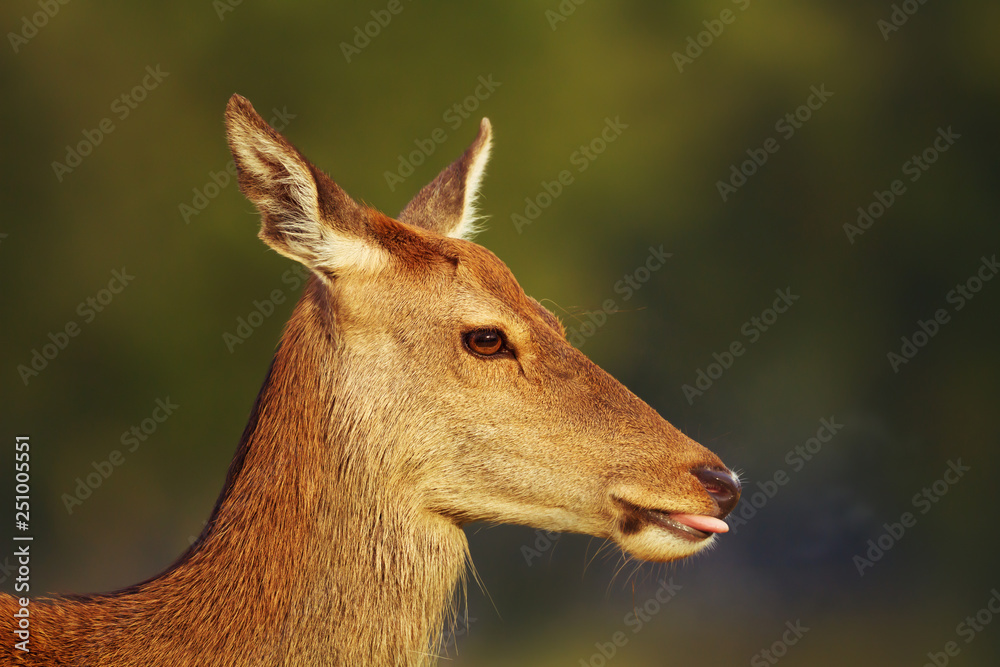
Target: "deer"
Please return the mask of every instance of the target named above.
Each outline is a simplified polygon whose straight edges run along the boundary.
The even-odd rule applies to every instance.
[[[484,117],[473,142],[394,218],[355,201],[262,119],[247,99],[233,94],[225,111],[226,132],[241,191],[261,214],[260,238],[272,249],[308,268],[309,277],[280,338],[219,496],[201,535],[168,569],[153,578],[114,592],[31,598],[27,651],[14,648],[19,599],[0,595],[3,665],[142,666],[435,665],[442,651],[443,627],[454,619],[456,600],[471,561],[464,526],[472,522],[516,524],[607,539],[637,561],[667,562],[691,556],[713,545],[740,496],[740,481],[717,456],[677,429],[568,342],[561,320],[525,292],[499,257],[469,239],[478,229],[477,200],[492,141],[492,124]]]

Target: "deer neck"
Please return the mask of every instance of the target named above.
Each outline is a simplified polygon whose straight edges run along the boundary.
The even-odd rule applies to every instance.
[[[312,319],[321,316],[309,298],[302,299],[286,330],[252,414],[215,511],[200,540],[173,570],[151,585],[185,592],[184,606],[199,611],[189,631],[199,635],[206,623],[218,655],[245,655],[246,664],[432,664],[467,558],[467,540],[455,523],[420,509],[394,479],[372,463],[387,443],[378,440],[379,429],[344,423],[349,396],[337,395],[335,348]],[[225,631],[216,624],[221,617],[231,626]],[[262,647],[253,660],[248,653]]]

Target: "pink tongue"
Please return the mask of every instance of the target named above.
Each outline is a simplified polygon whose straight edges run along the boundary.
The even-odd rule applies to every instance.
[[[671,514],[670,517],[674,520],[682,524],[701,531],[713,533],[724,533],[729,530],[729,526],[722,520],[716,518],[703,515],[685,514]]]

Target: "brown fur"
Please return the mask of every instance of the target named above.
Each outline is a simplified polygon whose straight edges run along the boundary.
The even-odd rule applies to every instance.
[[[228,131],[244,194],[262,210],[262,239],[312,269],[313,275],[286,328],[213,513],[200,539],[166,573],[114,593],[32,600],[30,654],[12,649],[14,598],[0,595],[1,664],[102,666],[425,665],[435,664],[442,630],[468,555],[462,524],[472,521],[516,523],[613,539],[636,557],[664,561],[687,556],[710,544],[669,538],[629,507],[719,515],[720,508],[690,471],[699,467],[724,468],[717,457],[682,434],[568,343],[557,319],[524,293],[501,260],[477,244],[448,236],[468,221],[470,161],[485,160],[490,128],[485,121],[475,144],[406,210],[403,223],[359,205],[261,120],[246,100],[234,95],[227,110]],[[483,327],[502,330],[510,350],[485,359],[463,346],[463,333]]]

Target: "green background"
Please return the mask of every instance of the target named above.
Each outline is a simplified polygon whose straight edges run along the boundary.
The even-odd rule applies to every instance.
[[[220,15],[219,3],[67,3],[36,32],[24,31],[39,4],[14,0],[0,8],[3,147],[0,234],[0,437],[11,461],[14,435],[31,434],[33,458],[34,589],[70,592],[108,591],[149,577],[174,561],[207,518],[296,292],[282,277],[293,265],[255,239],[258,216],[230,182],[194,217],[181,213],[228,163],[221,112],[233,91],[247,96],[267,119],[275,109],[289,116],[285,135],[354,196],[393,214],[471,141],[482,115],[492,120],[496,142],[481,201],[490,227],[477,239],[507,262],[524,287],[577,329],[610,297],[621,306],[581,347],[590,357],[745,476],[747,499],[780,470],[789,478],[751,519],[710,553],[670,567],[635,564],[586,536],[560,536],[554,548],[528,527],[470,527],[471,552],[488,594],[470,586],[468,623],[449,650],[455,665],[600,665],[596,648],[621,630],[628,639],[608,665],[746,665],[797,621],[810,629],[781,659],[787,665],[920,665],[949,641],[958,641],[961,666],[998,664],[1000,623],[987,626],[968,643],[955,629],[1000,587],[992,524],[997,436],[999,281],[990,281],[959,311],[946,296],[1000,250],[997,210],[1000,5],[983,1],[907,3],[914,15],[886,37],[878,25],[895,11],[889,2],[563,3],[566,21],[555,21],[558,3],[407,3],[349,62],[342,49],[387,3],[243,2]],[[62,499],[168,396],[179,408],[70,514]],[[906,510],[917,523],[860,577],[853,558]],[[26,386],[17,369],[71,320],[81,332]],[[276,288],[288,299],[231,353],[222,338]],[[681,390],[735,340],[747,348],[704,394],[689,402]],[[886,357],[942,307],[951,319],[895,373]],[[907,190],[852,244],[843,228],[898,178]],[[773,136],[780,148],[724,202],[716,185]],[[404,183],[391,190],[384,175],[440,127],[447,137]],[[136,277],[91,323],[76,310],[123,267]],[[780,287],[801,298],[752,344],[740,328],[771,305]],[[511,219],[567,168],[575,177],[531,224],[518,230]],[[626,301],[614,287],[660,245],[673,256]],[[971,469],[922,515],[911,499],[959,459]],[[115,126],[76,168],[58,178],[52,166],[108,117]],[[948,127],[961,136],[913,183],[902,168]],[[799,471],[785,460],[831,417],[845,426]],[[682,587],[637,633],[625,616],[653,596],[664,576]],[[580,173],[570,155],[599,135],[608,117],[628,126]],[[111,105],[143,80],[147,65],[169,74],[123,119]],[[789,138],[775,124],[807,102],[813,85],[833,93]],[[680,69],[674,57],[702,34],[703,51]],[[477,106],[457,128],[443,116],[454,104]],[[482,76],[500,83],[484,100],[471,100]],[[525,558],[537,539],[544,554]],[[713,23],[728,8],[732,23]]]

